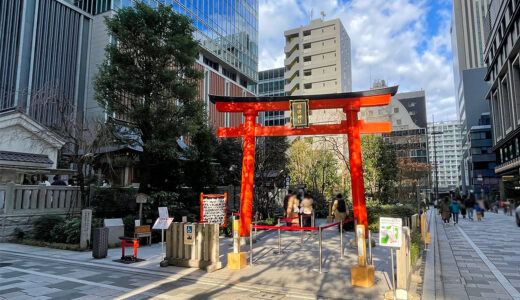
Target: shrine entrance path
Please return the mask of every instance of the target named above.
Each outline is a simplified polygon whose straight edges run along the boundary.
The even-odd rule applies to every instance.
[[[376,282],[372,288],[352,287],[350,283],[350,266],[357,263],[356,249],[348,247],[348,241],[354,237],[353,232],[344,232],[344,259],[340,259],[339,234],[337,228],[331,228],[323,231],[323,274],[318,273],[318,250],[317,231],[314,236],[304,233],[304,245],[300,245],[300,232],[282,232],[282,255],[273,254],[278,250],[278,236],[276,231],[258,233],[257,241],[254,245],[254,266],[235,271],[226,268],[210,273],[195,269],[173,267],[159,268],[160,254],[160,245],[156,244],[139,248],[137,255],[147,261],[128,265],[123,265],[112,261],[121,255],[120,249],[110,249],[107,259],[94,260],[90,252],[77,252],[35,247],[0,242],[0,253],[3,262],[11,265],[0,267],[0,300],[3,296],[2,291],[17,293],[9,296],[20,296],[27,295],[27,299],[38,296],[42,299],[47,299],[46,293],[52,294],[51,298],[56,297],[69,290],[75,293],[73,298],[113,298],[120,295],[132,299],[172,297],[176,299],[243,299],[248,298],[271,299],[314,299],[318,298],[343,299],[383,299],[384,294],[390,287],[390,257],[388,248],[373,247]],[[220,259],[226,266],[226,254],[232,249],[231,238],[220,238]],[[241,251],[248,251],[250,246],[244,245]],[[317,226],[325,220],[317,220]]]

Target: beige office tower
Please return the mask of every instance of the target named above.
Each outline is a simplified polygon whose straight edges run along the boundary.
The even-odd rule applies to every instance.
[[[339,19],[324,21],[320,19],[310,21],[310,25],[288,30],[284,32],[286,43],[284,50],[286,57],[284,62],[285,68],[285,91],[287,95],[300,96],[304,99],[306,95],[343,93],[352,91],[351,52],[351,46],[350,39],[343,25]],[[347,168],[346,163],[341,157],[348,157],[347,142],[347,137],[343,135],[333,136],[314,136],[313,140],[315,145],[327,147],[335,153],[341,168],[342,184],[345,188]],[[312,110],[309,119],[310,124],[329,124],[338,123],[345,119],[345,115],[341,109],[329,109],[325,110]]]
[[[309,25],[285,31],[286,44],[284,50],[286,57],[284,62],[285,68],[285,93],[291,96],[340,93],[352,91],[351,50],[350,39],[344,27],[339,19],[324,21],[320,19],[310,21]],[[311,111],[310,124],[317,124],[338,123],[341,114],[336,110]]]

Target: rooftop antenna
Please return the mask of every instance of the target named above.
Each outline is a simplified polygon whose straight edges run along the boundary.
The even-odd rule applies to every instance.
[[[322,20],[323,22],[326,15],[324,11],[321,11],[320,13],[322,17]]]

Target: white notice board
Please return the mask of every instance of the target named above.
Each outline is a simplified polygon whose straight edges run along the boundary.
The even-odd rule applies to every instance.
[[[379,242],[380,246],[387,247],[400,248],[402,241],[402,218],[394,218],[380,217],[379,228]]]

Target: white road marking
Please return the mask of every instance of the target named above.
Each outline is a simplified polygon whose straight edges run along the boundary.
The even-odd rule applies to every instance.
[[[460,226],[457,226],[458,229],[472,247],[477,253],[484,262],[495,276],[499,282],[505,289],[509,293],[512,298],[516,300],[520,300],[520,292],[514,287],[511,284],[505,277],[487,257],[476,245],[462,229]]]

